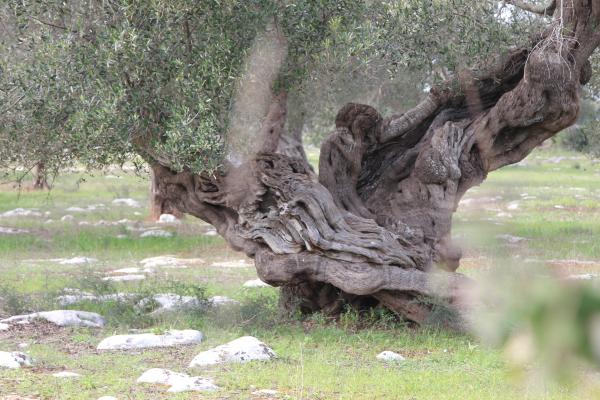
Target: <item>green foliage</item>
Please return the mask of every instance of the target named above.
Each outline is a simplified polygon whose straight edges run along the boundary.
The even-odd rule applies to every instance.
[[[524,33],[522,18],[507,22],[499,19],[496,1],[471,2],[442,0],[430,2],[415,1],[283,0],[175,0],[72,0],[66,1],[8,0],[0,10],[5,26],[0,35],[0,163],[4,166],[30,166],[42,160],[50,170],[76,162],[95,168],[131,160],[137,154],[180,170],[213,171],[222,163],[226,150],[232,104],[252,45],[265,30],[279,29],[286,40],[287,54],[272,90],[287,89],[294,105],[289,119],[303,119],[300,124],[325,133],[339,104],[352,99],[371,103],[386,110],[401,110],[417,102],[425,87],[414,82],[433,82],[457,68],[466,66],[515,42],[515,34]],[[410,80],[407,90],[401,87]]]
[[[578,124],[568,129],[559,137],[562,145],[567,149],[588,154],[593,157],[600,157],[600,121],[597,116],[599,107],[595,101],[587,99],[583,104],[580,120]]]

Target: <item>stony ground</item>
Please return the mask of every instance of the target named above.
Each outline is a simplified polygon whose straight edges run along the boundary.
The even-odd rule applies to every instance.
[[[58,176],[52,194],[16,190],[9,184],[0,185],[0,320],[19,314],[64,309],[97,313],[105,319],[104,328],[60,327],[38,318],[27,324],[9,323],[8,330],[0,330],[0,352],[22,352],[32,358],[32,365],[17,369],[0,369],[0,399],[97,399],[107,395],[120,399],[255,399],[278,398],[309,399],[584,399],[600,397],[600,378],[595,372],[586,372],[581,379],[567,386],[546,383],[543,388],[515,379],[500,352],[489,348],[472,336],[452,334],[433,329],[416,329],[398,322],[384,312],[362,317],[348,311],[337,322],[318,315],[305,320],[285,318],[277,313],[277,288],[245,286],[245,282],[257,279],[250,260],[228,249],[210,227],[189,217],[178,223],[153,223],[148,220],[148,181],[129,172],[118,170],[89,177],[75,170]],[[487,182],[464,198],[456,218],[455,236],[467,252],[461,270],[478,279],[494,268],[545,268],[565,277],[600,273],[600,242],[594,239],[600,234],[600,166],[581,156],[547,150],[536,152],[520,164],[492,174]],[[244,336],[256,336],[278,355],[271,360],[189,367],[192,360],[202,352]],[[112,335],[150,333],[161,337],[171,330],[196,330],[203,333],[202,342],[163,348],[116,350],[98,350],[99,343]],[[169,385],[136,382],[150,368],[161,368],[211,380],[220,389],[212,391],[168,393]],[[194,305],[167,310],[161,309],[158,294]],[[384,361],[375,357],[384,350],[402,354],[402,360]],[[210,304],[214,295],[238,301],[222,305]],[[175,257],[175,261],[148,263],[143,260],[159,256]],[[76,376],[56,377],[59,372],[73,372]]]

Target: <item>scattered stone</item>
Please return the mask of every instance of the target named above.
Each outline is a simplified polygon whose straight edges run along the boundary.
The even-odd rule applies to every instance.
[[[141,260],[140,263],[146,268],[154,268],[158,267],[165,268],[187,268],[187,264],[201,264],[205,262],[205,260],[198,258],[193,258],[185,259],[177,258],[173,256],[168,255],[166,256],[160,256],[148,258]]]
[[[135,267],[128,267],[130,268],[125,268],[114,270],[109,273],[113,274],[137,274],[142,272],[143,271],[139,268]]]
[[[160,294],[155,295],[150,299],[144,299],[138,303],[138,307],[144,308],[151,300],[155,302],[160,306],[151,313],[158,314],[169,311],[174,311],[201,307],[201,305],[197,298],[190,296],[183,296],[170,293]]]
[[[575,274],[569,275],[564,278],[567,280],[592,280],[597,279],[600,275],[598,274],[589,273],[587,274]]]
[[[83,213],[88,212],[88,210],[80,207],[70,207],[66,209],[65,210],[65,211],[71,213],[71,212],[76,213]]]
[[[211,263],[211,267],[222,268],[240,268],[253,267],[253,264],[248,263],[246,259],[239,259],[241,260],[216,262],[212,264]]]
[[[517,201],[513,201],[508,204],[506,208],[509,210],[513,211],[514,210],[518,210],[520,207],[520,203]]]
[[[515,236],[508,234],[502,234],[496,236],[497,239],[506,241],[510,244],[517,244],[529,240],[526,238]]]
[[[505,212],[500,212],[496,214],[497,219],[498,218],[513,218],[513,215],[509,213]]]
[[[175,393],[190,391],[210,391],[219,389],[210,378],[192,377],[186,374],[174,372],[166,369],[155,368],[146,371],[138,378],[137,383],[144,383],[157,384],[170,386],[168,392]]]
[[[5,213],[0,214],[0,217],[41,217],[42,213],[37,209],[31,209],[17,208],[12,210],[4,212]]]
[[[252,392],[252,395],[259,396],[276,396],[280,393],[276,390],[268,389],[260,389],[262,390],[257,390]]]
[[[47,220],[43,222],[46,224],[50,224],[54,222],[54,220],[52,219],[47,219]]]
[[[217,231],[213,229],[210,229],[205,232],[204,231],[204,235],[209,236],[217,236],[218,234],[218,232]]]
[[[57,298],[58,302],[61,306],[66,306],[82,302],[83,301],[94,301],[98,302],[117,301],[126,301],[136,296],[136,294],[128,293],[118,293],[101,295],[97,296],[90,293],[82,292],[76,292],[78,293],[62,295]]]
[[[93,258],[81,256],[77,257],[75,257],[68,259],[58,259],[59,264],[66,265],[74,265],[89,264],[97,262],[98,260]]]
[[[174,235],[170,232],[158,229],[155,230],[150,230],[143,232],[140,236],[141,238],[154,237],[162,237],[164,238],[171,237]]]
[[[181,222],[182,221],[178,220],[176,216],[171,214],[163,214],[159,216],[158,223],[169,224],[176,224]]]
[[[9,227],[0,227],[0,235],[12,235],[29,233],[29,231],[24,229],[13,228]]]
[[[561,205],[554,205],[554,208],[557,209],[565,209],[565,206]]]
[[[379,360],[386,361],[402,361],[406,359],[402,355],[395,352],[389,351],[384,351],[380,353],[375,357]]]
[[[64,222],[70,222],[74,220],[75,219],[73,215],[67,214],[68,215],[64,215],[60,220]]]
[[[14,316],[0,321],[0,323],[17,323],[21,324],[30,322],[38,319],[42,319],[61,327],[72,326],[100,328],[105,325],[105,320],[98,314],[89,312],[72,310],[55,310],[53,311],[43,312]]]
[[[162,335],[150,334],[150,333],[126,335],[118,335],[107,338],[101,341],[97,348],[99,350],[125,350],[164,347],[168,347],[197,344],[203,340],[203,336],[201,332],[194,330],[171,330]]]
[[[211,307],[218,307],[229,306],[238,305],[241,303],[238,301],[225,296],[213,296],[208,299],[208,301]]]
[[[4,323],[0,323],[0,331],[5,331],[10,329],[10,325]]]
[[[0,368],[17,369],[26,366],[30,366],[34,363],[29,356],[23,353],[19,352],[8,352],[0,351]]]
[[[58,378],[77,378],[81,376],[81,375],[74,372],[64,371],[60,371],[62,372],[55,373],[51,376]]]
[[[146,279],[146,275],[136,274],[128,274],[130,275],[125,275],[111,276],[102,278],[103,282],[104,281],[123,282],[138,281]]]
[[[136,208],[140,208],[141,206],[139,202],[133,199],[129,198],[117,198],[119,199],[114,199],[112,202],[113,205],[122,205],[131,207]]]
[[[80,226],[85,226],[92,225],[87,221],[81,221],[77,224]]]
[[[255,288],[270,287],[272,286],[268,284],[259,279],[254,279],[256,280],[252,280],[246,281],[243,285],[243,287],[250,288]]]
[[[218,346],[210,350],[202,352],[195,357],[191,362],[189,368],[200,367],[225,363],[242,363],[255,360],[268,360],[276,357],[274,351],[265,344],[256,338],[251,336],[246,336],[234,340],[226,344]]]
[[[21,349],[25,349],[29,347],[29,344],[27,343],[21,343],[17,346]]]

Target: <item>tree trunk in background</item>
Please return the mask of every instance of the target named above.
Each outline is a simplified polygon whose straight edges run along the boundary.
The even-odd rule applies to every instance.
[[[43,162],[38,162],[35,166],[33,170],[33,177],[32,190],[43,190],[50,189],[50,186],[48,182],[47,176],[47,172],[45,166]]]
[[[238,166],[227,165],[216,175],[176,172],[163,162],[152,162],[157,198],[212,224],[233,248],[253,257],[259,277],[272,285],[282,287],[281,306],[306,312],[322,311],[331,314],[339,313],[346,304],[361,309],[380,305],[388,308],[403,318],[420,323],[428,322],[439,306],[464,311],[463,293],[472,283],[457,272],[462,250],[451,241],[452,216],[466,191],[484,180],[489,172],[523,159],[539,144],[575,122],[578,115],[580,86],[590,81],[591,70],[588,58],[600,42],[600,1],[573,0],[558,7],[551,27],[537,37],[529,47],[514,49],[502,57],[431,90],[426,99],[407,113],[384,118],[371,106],[349,103],[339,111],[335,121],[335,129],[322,146],[318,180],[310,169],[303,151],[283,152],[279,145],[285,132],[282,121],[286,113],[285,96],[275,98],[266,120],[262,137],[257,137],[264,145],[252,159]],[[282,142],[298,142],[297,137]]]
[[[150,196],[150,216],[152,221],[158,221],[162,214],[171,214],[180,219],[183,215],[183,213],[173,206],[171,201],[167,198],[161,195],[156,177],[153,169],[151,167],[150,172],[151,181]]]

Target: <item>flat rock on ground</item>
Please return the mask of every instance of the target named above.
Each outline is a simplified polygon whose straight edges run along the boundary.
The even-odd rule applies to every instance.
[[[42,213],[37,209],[32,209],[16,208],[16,209],[8,211],[5,212],[0,214],[0,217],[41,217]]]
[[[162,335],[158,335],[149,333],[125,335],[118,335],[107,338],[101,341],[97,348],[99,350],[125,350],[164,347],[171,347],[185,345],[198,344],[203,340],[203,336],[201,332],[194,330],[171,330]]]
[[[0,331],[5,331],[9,329],[10,329],[10,325],[4,323],[0,323]]]
[[[105,320],[98,314],[89,312],[72,310],[55,310],[53,311],[41,312],[23,315],[14,316],[0,321],[0,323],[11,324],[17,323],[18,324],[28,323],[37,319],[42,319],[61,327],[71,326],[82,327],[102,328],[105,324]]]
[[[138,383],[144,383],[157,384],[169,386],[168,392],[175,393],[189,391],[211,391],[219,389],[210,378],[192,377],[186,374],[174,372],[166,369],[155,368],[146,371],[137,380]]]
[[[138,281],[146,279],[146,275],[136,274],[130,274],[128,275],[123,275],[111,276],[102,278],[103,281],[126,282],[131,281]]]
[[[206,260],[199,258],[179,258],[169,255],[165,255],[163,256],[159,256],[147,258],[140,261],[144,268],[178,268],[186,267],[190,264],[203,264]]]
[[[256,280],[252,280],[246,281],[243,285],[243,287],[250,288],[255,288],[270,287],[272,286],[268,284],[259,279],[254,279]]]
[[[251,336],[245,336],[232,341],[226,344],[218,346],[210,350],[198,354],[191,362],[189,368],[200,367],[225,363],[242,363],[257,360],[268,360],[276,357],[275,352],[262,342],[256,338]]]
[[[27,355],[23,353],[19,352],[8,352],[0,351],[0,368],[17,369],[26,366],[31,366],[32,362],[31,358]]]
[[[117,198],[112,201],[113,206],[114,205],[118,205],[127,206],[135,208],[140,208],[141,204],[137,201],[133,199],[129,198]]]
[[[398,353],[391,351],[384,351],[380,353],[375,357],[379,360],[386,361],[401,361],[406,359],[403,356]]]
[[[60,259],[59,264],[64,265],[77,265],[93,263],[98,261],[99,260],[93,258],[81,256],[77,257],[75,257],[68,259]]]
[[[83,301],[104,302],[111,301],[126,301],[136,296],[136,294],[128,293],[117,293],[101,295],[95,295],[90,293],[84,292],[74,292],[71,294],[67,294],[57,297],[58,304],[65,306],[74,304],[79,303]]]
[[[12,235],[28,233],[30,231],[23,229],[14,228],[8,227],[0,227],[0,235]]]
[[[212,307],[216,307],[229,306],[238,305],[241,303],[238,301],[225,296],[213,296],[208,299],[208,304]]]
[[[239,259],[241,260],[227,261],[216,262],[212,264],[211,263],[211,267],[222,268],[240,268],[253,267],[254,265],[243,259]]]
[[[149,302],[153,301],[159,306],[151,313],[156,314],[171,311],[177,311],[201,307],[201,303],[197,298],[190,296],[185,296],[169,293],[162,294],[157,294],[149,298],[143,299],[138,303],[138,307],[145,307]]]
[[[172,233],[164,230],[157,229],[155,230],[150,230],[143,232],[140,236],[141,238],[154,237],[172,237],[173,235]]]
[[[62,371],[57,373],[52,374],[53,377],[60,378],[77,378],[81,376],[80,374],[74,372],[66,371]]]

